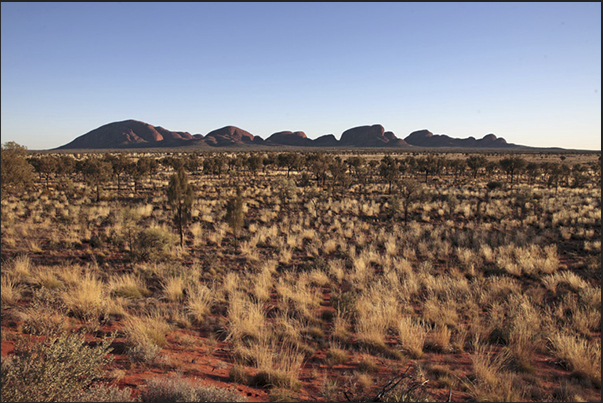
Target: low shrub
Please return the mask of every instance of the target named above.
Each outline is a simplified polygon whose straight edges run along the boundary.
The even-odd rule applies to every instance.
[[[85,337],[81,334],[73,334],[63,333],[57,337],[51,337],[47,342],[34,344],[21,342],[16,346],[15,353],[2,361],[1,376],[2,389],[1,390],[1,401],[29,401],[33,402],[56,401],[81,401],[86,394],[84,390],[96,380],[100,379],[103,375],[104,366],[111,361],[106,356],[111,350],[110,346],[115,336],[108,337],[95,347],[89,347],[85,345]]]
[[[146,389],[141,393],[140,398],[142,402],[245,402],[246,398],[233,391],[223,388],[202,385],[195,382],[186,380],[180,377],[170,377],[168,378],[154,378],[149,381]]]
[[[150,227],[141,231],[136,238],[134,246],[134,256],[140,260],[153,262],[165,260],[170,255],[172,248],[176,246],[177,241],[177,237],[168,230],[161,227]]]

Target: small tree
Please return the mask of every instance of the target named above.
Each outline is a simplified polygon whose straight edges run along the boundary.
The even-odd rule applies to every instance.
[[[333,191],[334,193],[338,184],[341,188],[342,192],[348,187],[350,183],[349,176],[347,173],[347,169],[348,167],[346,163],[342,161],[339,157],[336,157],[333,162],[329,166],[329,170],[332,176],[333,180]]]
[[[423,195],[423,185],[419,182],[415,180],[411,179],[405,179],[397,182],[398,192],[404,213],[404,221],[405,225],[407,224],[410,205],[413,201],[420,200]]]
[[[132,163],[128,165],[128,172],[134,181],[134,189],[135,193],[138,193],[138,189],[141,184],[141,182],[147,178],[151,173],[156,171],[157,167],[157,160],[149,157],[143,156],[138,159],[136,163]]]
[[[466,159],[466,163],[473,175],[474,180],[476,178],[478,174],[480,169],[485,168],[486,164],[487,166],[488,161],[486,157],[481,155],[473,155],[475,156],[471,156]]]
[[[57,173],[58,169],[58,160],[56,157],[49,155],[43,155],[37,158],[33,158],[29,161],[34,167],[35,171],[40,175],[40,179],[44,177],[46,184],[46,189],[49,189],[49,185],[50,179],[53,174]]]
[[[237,249],[237,245],[238,235],[243,226],[244,222],[244,213],[243,209],[244,205],[241,189],[237,186],[236,189],[236,196],[227,201],[226,208],[226,212],[225,219],[231,228],[233,233],[235,244],[235,252]]]
[[[509,179],[510,184],[513,185],[514,177],[522,173],[527,164],[527,161],[521,157],[517,156],[505,158],[499,161],[499,165],[507,175]]]
[[[250,170],[254,176],[255,176],[260,169],[262,169],[263,165],[264,158],[263,156],[256,153],[252,153],[248,158],[247,160],[247,164]]]
[[[385,156],[381,161],[379,167],[379,173],[382,178],[389,184],[389,188],[388,193],[391,194],[392,192],[392,186],[395,181],[399,178],[400,174],[398,165],[398,161],[389,156]]]
[[[27,148],[14,142],[8,142],[2,145],[1,152],[1,167],[0,171],[1,177],[1,197],[3,199],[11,193],[21,191],[30,186],[33,182],[33,166],[26,160]]]
[[[105,153],[104,159],[111,164],[114,174],[117,180],[117,189],[119,194],[121,191],[121,181],[122,175],[128,172],[129,164],[130,166],[131,162],[130,158],[124,153],[120,153],[116,156],[109,153]]]
[[[111,164],[109,162],[96,158],[92,157],[87,159],[82,168],[84,177],[86,181],[90,186],[94,186],[96,189],[96,201],[100,202],[100,188],[102,184],[110,180],[113,172]]]
[[[303,156],[298,153],[294,152],[289,152],[285,153],[277,154],[277,163],[279,167],[287,167],[287,177],[289,177],[292,170],[298,170],[304,162]]]
[[[192,185],[188,181],[188,176],[182,166],[177,172],[171,176],[167,192],[168,202],[172,207],[176,209],[176,213],[174,217],[174,221],[178,227],[180,236],[180,246],[183,247],[183,239],[184,229],[188,224],[192,217],[192,206],[194,197]]]

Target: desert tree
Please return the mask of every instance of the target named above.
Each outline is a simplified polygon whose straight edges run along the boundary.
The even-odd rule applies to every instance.
[[[320,211],[320,206],[327,201],[328,195],[323,189],[316,186],[312,186],[307,189],[304,194],[307,200],[312,203],[316,211]]]
[[[517,156],[510,156],[512,157],[507,157],[500,160],[499,164],[501,168],[506,174],[510,184],[513,185],[514,181],[514,178],[522,173],[528,162],[524,158]]]
[[[464,173],[467,168],[467,164],[465,160],[458,158],[456,158],[449,161],[449,168],[452,173],[454,177],[454,181],[457,182],[460,176]]]
[[[324,153],[314,153],[306,156],[306,161],[309,168],[315,177],[318,186],[325,186],[328,175],[327,173],[329,165],[332,160],[332,156]]]
[[[57,172],[58,168],[58,160],[55,156],[49,155],[42,155],[38,157],[31,158],[30,162],[33,166],[35,171],[39,174],[40,178],[44,178],[46,183],[46,189],[49,189],[49,185],[51,176]]]
[[[404,216],[404,224],[407,225],[410,206],[413,202],[421,200],[424,196],[423,191],[423,184],[414,179],[403,179],[396,182],[397,193],[396,193],[395,197],[399,198],[399,202],[393,201],[395,207],[398,202],[403,210]]]
[[[102,185],[110,180],[113,173],[112,165],[105,160],[95,157],[88,157],[82,166],[82,172],[85,180],[88,184],[96,189],[96,202],[100,202],[100,190]]]
[[[534,162],[529,162],[526,166],[525,170],[528,177],[528,185],[530,186],[534,184],[538,177],[540,177],[542,173],[542,168],[540,163]]]
[[[226,167],[228,159],[223,153],[218,153],[218,154],[204,159],[203,164],[203,172],[207,174],[217,175],[220,178]]]
[[[397,181],[400,175],[400,173],[397,160],[388,155],[382,158],[379,167],[379,175],[389,184],[388,193],[391,194],[393,189],[393,183]]]
[[[168,202],[172,208],[176,210],[174,217],[174,221],[178,228],[180,237],[180,246],[183,247],[184,230],[192,218],[192,207],[194,199],[194,193],[192,185],[188,180],[188,176],[183,167],[180,167],[177,172],[170,177],[167,192]]]
[[[342,161],[340,157],[336,157],[330,165],[329,163],[329,171],[331,174],[333,181],[333,191],[334,193],[338,184],[341,187],[342,191],[349,186],[349,177],[347,173],[347,167],[346,163]]]
[[[281,211],[288,207],[290,201],[294,200],[297,194],[297,186],[294,180],[285,178],[280,176],[275,182],[275,190],[276,190],[281,202]]]
[[[20,192],[33,184],[34,171],[33,166],[26,160],[27,152],[27,148],[11,141],[3,144],[1,150],[1,198],[3,199],[11,194]]]
[[[226,208],[225,220],[229,225],[233,233],[234,240],[235,244],[235,253],[237,248],[238,235],[242,228],[244,223],[244,202],[241,189],[237,185],[235,196],[231,198],[227,201]]]
[[[72,176],[75,171],[76,162],[72,155],[59,155],[57,158],[57,164],[56,173],[59,177],[59,178],[56,184],[56,189],[64,192],[67,197],[72,198],[76,195],[76,189],[73,180]]]
[[[128,173],[132,178],[134,182],[134,189],[135,193],[138,193],[138,189],[142,181],[146,179],[149,175],[155,172],[157,168],[157,160],[146,156],[142,156],[134,163],[128,164]]]
[[[268,153],[263,156],[262,167],[262,172],[266,173],[267,169],[271,169],[271,167],[273,167],[276,162],[274,153],[270,152],[271,153]]]
[[[288,152],[284,153],[277,154],[277,159],[276,161],[278,166],[283,168],[287,168],[287,175],[289,178],[291,170],[299,170],[303,163],[303,158],[301,154],[296,152]]]
[[[525,219],[530,206],[535,212],[535,201],[537,200],[537,196],[534,193],[531,187],[527,186],[516,191],[514,195],[512,204],[516,209],[517,213],[517,217],[523,223]]]
[[[578,163],[573,165],[571,169],[571,175],[573,180],[572,185],[573,188],[577,188],[584,187],[588,180],[589,179],[588,174],[588,170],[589,170],[588,166]]]
[[[232,157],[228,159],[228,168],[230,173],[235,174],[244,168],[246,164],[246,160],[244,156],[240,153],[238,153]]]
[[[185,168],[185,165],[186,161],[182,158],[179,156],[173,155],[169,155],[167,156],[166,156],[160,160],[161,164],[167,167],[171,167],[175,172],[178,172],[181,168]]]
[[[70,155],[59,155],[57,162],[57,173],[62,176],[67,177],[71,175],[75,170],[75,159]]]
[[[119,194],[121,191],[121,183],[122,175],[127,174],[129,166],[131,162],[130,158],[124,153],[118,153],[118,155],[113,155],[109,153],[105,153],[104,159],[111,164],[113,171],[114,176],[116,177],[117,183],[117,189]]]
[[[353,156],[346,161],[349,166],[351,171],[358,182],[358,183],[365,184],[367,183],[368,164],[365,158],[361,156]]]
[[[478,174],[481,169],[486,167],[488,161],[486,157],[482,155],[470,155],[466,160],[466,164],[469,169],[473,174],[473,179],[477,178]]]
[[[442,165],[442,161],[434,156],[430,154],[424,157],[420,157],[416,158],[418,172],[425,174],[425,183],[427,183],[430,175],[434,175],[438,174],[441,170]]]
[[[264,158],[263,156],[257,153],[251,153],[251,154],[247,159],[246,163],[247,163],[248,168],[252,173],[255,176],[259,170],[263,168],[263,164]]]
[[[192,174],[196,174],[199,169],[202,165],[202,161],[200,157],[198,152],[196,152],[189,154],[185,160],[185,168]]]

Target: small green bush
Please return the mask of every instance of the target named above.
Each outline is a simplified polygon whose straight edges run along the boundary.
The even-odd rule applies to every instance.
[[[81,401],[84,396],[84,390],[94,381],[101,378],[103,374],[103,366],[111,361],[106,356],[111,350],[110,346],[115,336],[106,338],[98,345],[94,347],[85,346],[85,337],[81,334],[73,334],[63,333],[57,337],[52,337],[45,343],[29,344],[21,342],[16,346],[15,353],[2,361],[1,376],[2,391],[1,389],[1,401],[28,401],[33,402],[68,401]]]
[[[142,230],[137,236],[134,247],[134,255],[139,259],[143,261],[151,261],[153,262],[165,260],[169,255],[173,247],[176,246],[177,241],[177,237],[166,229],[159,227],[153,227]]]

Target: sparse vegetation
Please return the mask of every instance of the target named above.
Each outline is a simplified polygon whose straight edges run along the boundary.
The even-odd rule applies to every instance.
[[[69,160],[29,155],[18,150],[24,164],[57,163],[57,174],[40,165],[29,186],[14,187],[2,196],[2,346],[2,400],[129,401],[244,401],[246,392],[258,400],[435,400],[450,392],[455,400],[600,400],[601,214],[600,165],[594,154],[567,154],[561,162],[556,154],[483,153],[479,154],[367,153],[238,152],[101,155],[81,153]],[[91,362],[80,376],[68,380],[66,359],[52,352],[60,347]],[[226,380],[240,390],[209,387],[216,379]],[[57,368],[63,379],[55,383],[45,368]],[[545,389],[549,381],[559,385],[554,391]],[[64,336],[77,331],[85,339]]]

